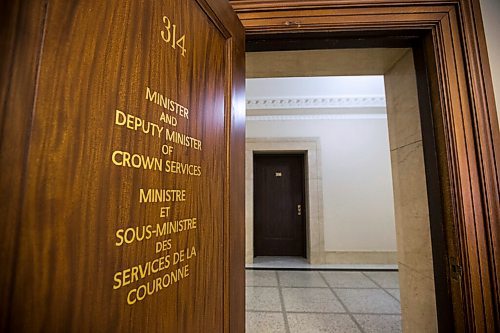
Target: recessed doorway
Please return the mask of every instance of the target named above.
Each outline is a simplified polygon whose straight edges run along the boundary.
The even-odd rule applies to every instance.
[[[248,51],[249,39],[253,39],[257,51],[312,49],[313,43],[323,49],[358,47],[409,47],[416,51],[415,58],[422,139],[425,168],[427,190],[428,200],[433,255],[438,324],[440,331],[462,331],[469,330],[494,331],[499,322],[494,321],[498,288],[498,268],[495,262],[498,246],[495,224],[490,224],[498,214],[498,167],[495,158],[495,141],[499,138],[485,48],[478,2],[465,1],[435,4],[414,2],[405,7],[387,0],[376,4],[330,1],[284,3],[276,7],[264,1],[235,2],[234,6],[246,29]],[[430,331],[416,315],[415,307],[404,306],[417,320],[404,319],[412,330]],[[409,187],[399,183],[396,187],[405,195],[405,208],[414,208],[414,199],[405,192]],[[407,279],[409,289],[414,293],[413,283],[423,279]],[[411,161],[402,153],[396,160],[403,162]],[[403,167],[397,171],[402,174],[410,169]],[[406,297],[407,300],[418,301],[418,297]],[[415,304],[419,309],[426,310],[425,306]],[[484,203],[492,204],[486,210]]]
[[[305,181],[304,172],[304,154],[255,154],[254,159],[254,256],[293,256],[306,257],[306,242],[304,185]]]
[[[255,139],[267,142],[267,153],[277,153],[276,140],[300,141],[306,138],[315,139],[322,157],[316,177],[322,189],[317,197],[325,198],[316,215],[322,216],[323,224],[306,223],[306,235],[319,235],[319,259],[313,265],[311,260],[308,267],[279,267],[278,273],[248,271],[247,309],[254,317],[268,315],[259,304],[259,292],[278,301],[279,291],[283,293],[283,307],[287,309],[298,305],[290,303],[289,294],[297,291],[288,288],[307,288],[302,284],[290,286],[286,279],[317,280],[312,289],[303,289],[303,308],[309,312],[321,297],[312,296],[310,292],[331,296],[328,305],[337,302],[344,305],[335,311],[353,315],[347,322],[365,327],[355,315],[374,315],[379,323],[370,328],[386,328],[385,324],[391,319],[391,329],[398,330],[419,318],[421,327],[428,327],[431,332],[436,326],[436,313],[433,268],[421,133],[415,68],[412,48],[394,49],[273,51],[247,54],[247,168],[253,171],[247,179],[253,179],[254,192],[257,187],[257,165],[255,161],[264,150],[255,149]],[[345,77],[355,66],[368,61],[380,67],[368,66],[376,76]],[[369,278],[373,269],[382,271],[390,290],[383,290]],[[331,314],[323,314],[315,321],[319,328],[324,328],[340,319]],[[258,227],[257,214],[259,194],[253,192],[249,205],[254,213],[254,229]],[[388,305],[367,310],[356,307],[362,298],[373,303],[383,302]],[[260,77],[257,86],[263,97],[252,97],[253,80],[248,77],[253,73]],[[343,54],[345,60],[358,59],[347,68],[343,66],[331,66],[332,60],[339,62]],[[286,67],[276,73],[281,62],[293,62],[297,58],[302,60],[299,65]],[[426,277],[409,288],[408,281],[414,281],[415,274]],[[363,61],[361,56],[370,53],[380,55],[380,61],[373,57]],[[252,240],[254,245],[254,256],[258,256],[257,243],[258,232]],[[357,283],[348,284],[349,293],[342,289],[347,285],[341,281],[355,279]],[[265,70],[273,70],[272,79],[262,78]],[[283,313],[284,325],[296,315]],[[300,75],[303,81],[296,90],[293,83]],[[250,269],[261,269],[259,262],[249,265]],[[260,319],[256,318],[248,327],[250,332]],[[369,286],[370,296],[358,290]],[[303,269],[302,273],[286,273],[290,270]],[[282,147],[281,152],[291,152],[290,147]],[[308,187],[306,198],[315,192]],[[400,280],[401,284],[401,316],[399,293]],[[275,279],[277,286],[266,285]],[[315,66],[324,65],[321,73]],[[407,197],[411,197],[412,205],[408,206]],[[311,84],[317,80],[322,84]],[[278,95],[271,94],[277,89]]]

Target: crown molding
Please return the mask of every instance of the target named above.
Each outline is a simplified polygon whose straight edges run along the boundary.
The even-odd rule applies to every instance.
[[[386,107],[386,103],[385,96],[376,96],[347,96],[325,97],[293,97],[271,98],[251,98],[246,100],[246,107],[248,110],[269,109],[293,109],[316,108],[344,108],[361,107],[365,108],[382,107]]]
[[[387,119],[387,114],[316,114],[314,115],[273,115],[251,116],[247,116],[246,119],[248,121],[272,121],[295,120],[351,120],[374,119]]]

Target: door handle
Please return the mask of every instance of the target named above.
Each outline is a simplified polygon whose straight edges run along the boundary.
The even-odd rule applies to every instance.
[[[297,207],[297,215],[299,216],[303,215],[300,213],[302,213],[302,209],[301,204],[298,204]]]

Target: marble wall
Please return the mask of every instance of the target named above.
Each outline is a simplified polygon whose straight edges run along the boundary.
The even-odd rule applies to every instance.
[[[321,162],[316,166],[321,174],[320,182],[324,204],[320,211],[324,222],[318,232],[324,235],[324,246],[319,251],[324,251],[324,256],[320,255],[319,259],[324,258],[324,264],[396,264],[396,237],[393,201],[393,192],[387,120],[384,113],[381,118],[371,119],[369,115],[354,119],[304,119],[300,117],[283,120],[247,120],[247,134],[249,138],[259,139],[261,147],[268,149],[276,145],[273,141],[292,138],[296,141],[312,138],[316,139],[318,152],[321,152]],[[251,195],[247,202],[247,217],[252,213]],[[311,202],[315,201],[313,194],[307,191],[306,196]],[[252,239],[248,233],[247,249],[250,250]],[[247,141],[247,150],[254,144]],[[306,210],[314,217],[315,211]],[[247,180],[252,180],[251,175],[247,175]],[[247,172],[252,167],[247,164]],[[247,189],[253,184],[249,182]],[[316,232],[311,228],[311,234]],[[315,223],[309,225],[314,228]]]
[[[388,119],[395,208],[399,274],[401,290],[402,323],[404,332],[437,332],[437,320],[430,230],[422,139],[417,92],[416,79],[412,51],[410,50],[385,74]]]

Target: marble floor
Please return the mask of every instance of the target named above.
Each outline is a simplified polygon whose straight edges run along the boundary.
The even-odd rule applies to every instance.
[[[298,332],[302,333],[325,332],[340,332],[344,333],[355,332],[376,333],[401,332],[401,312],[399,300],[399,286],[398,273],[394,271],[329,271],[246,270],[246,333]]]

